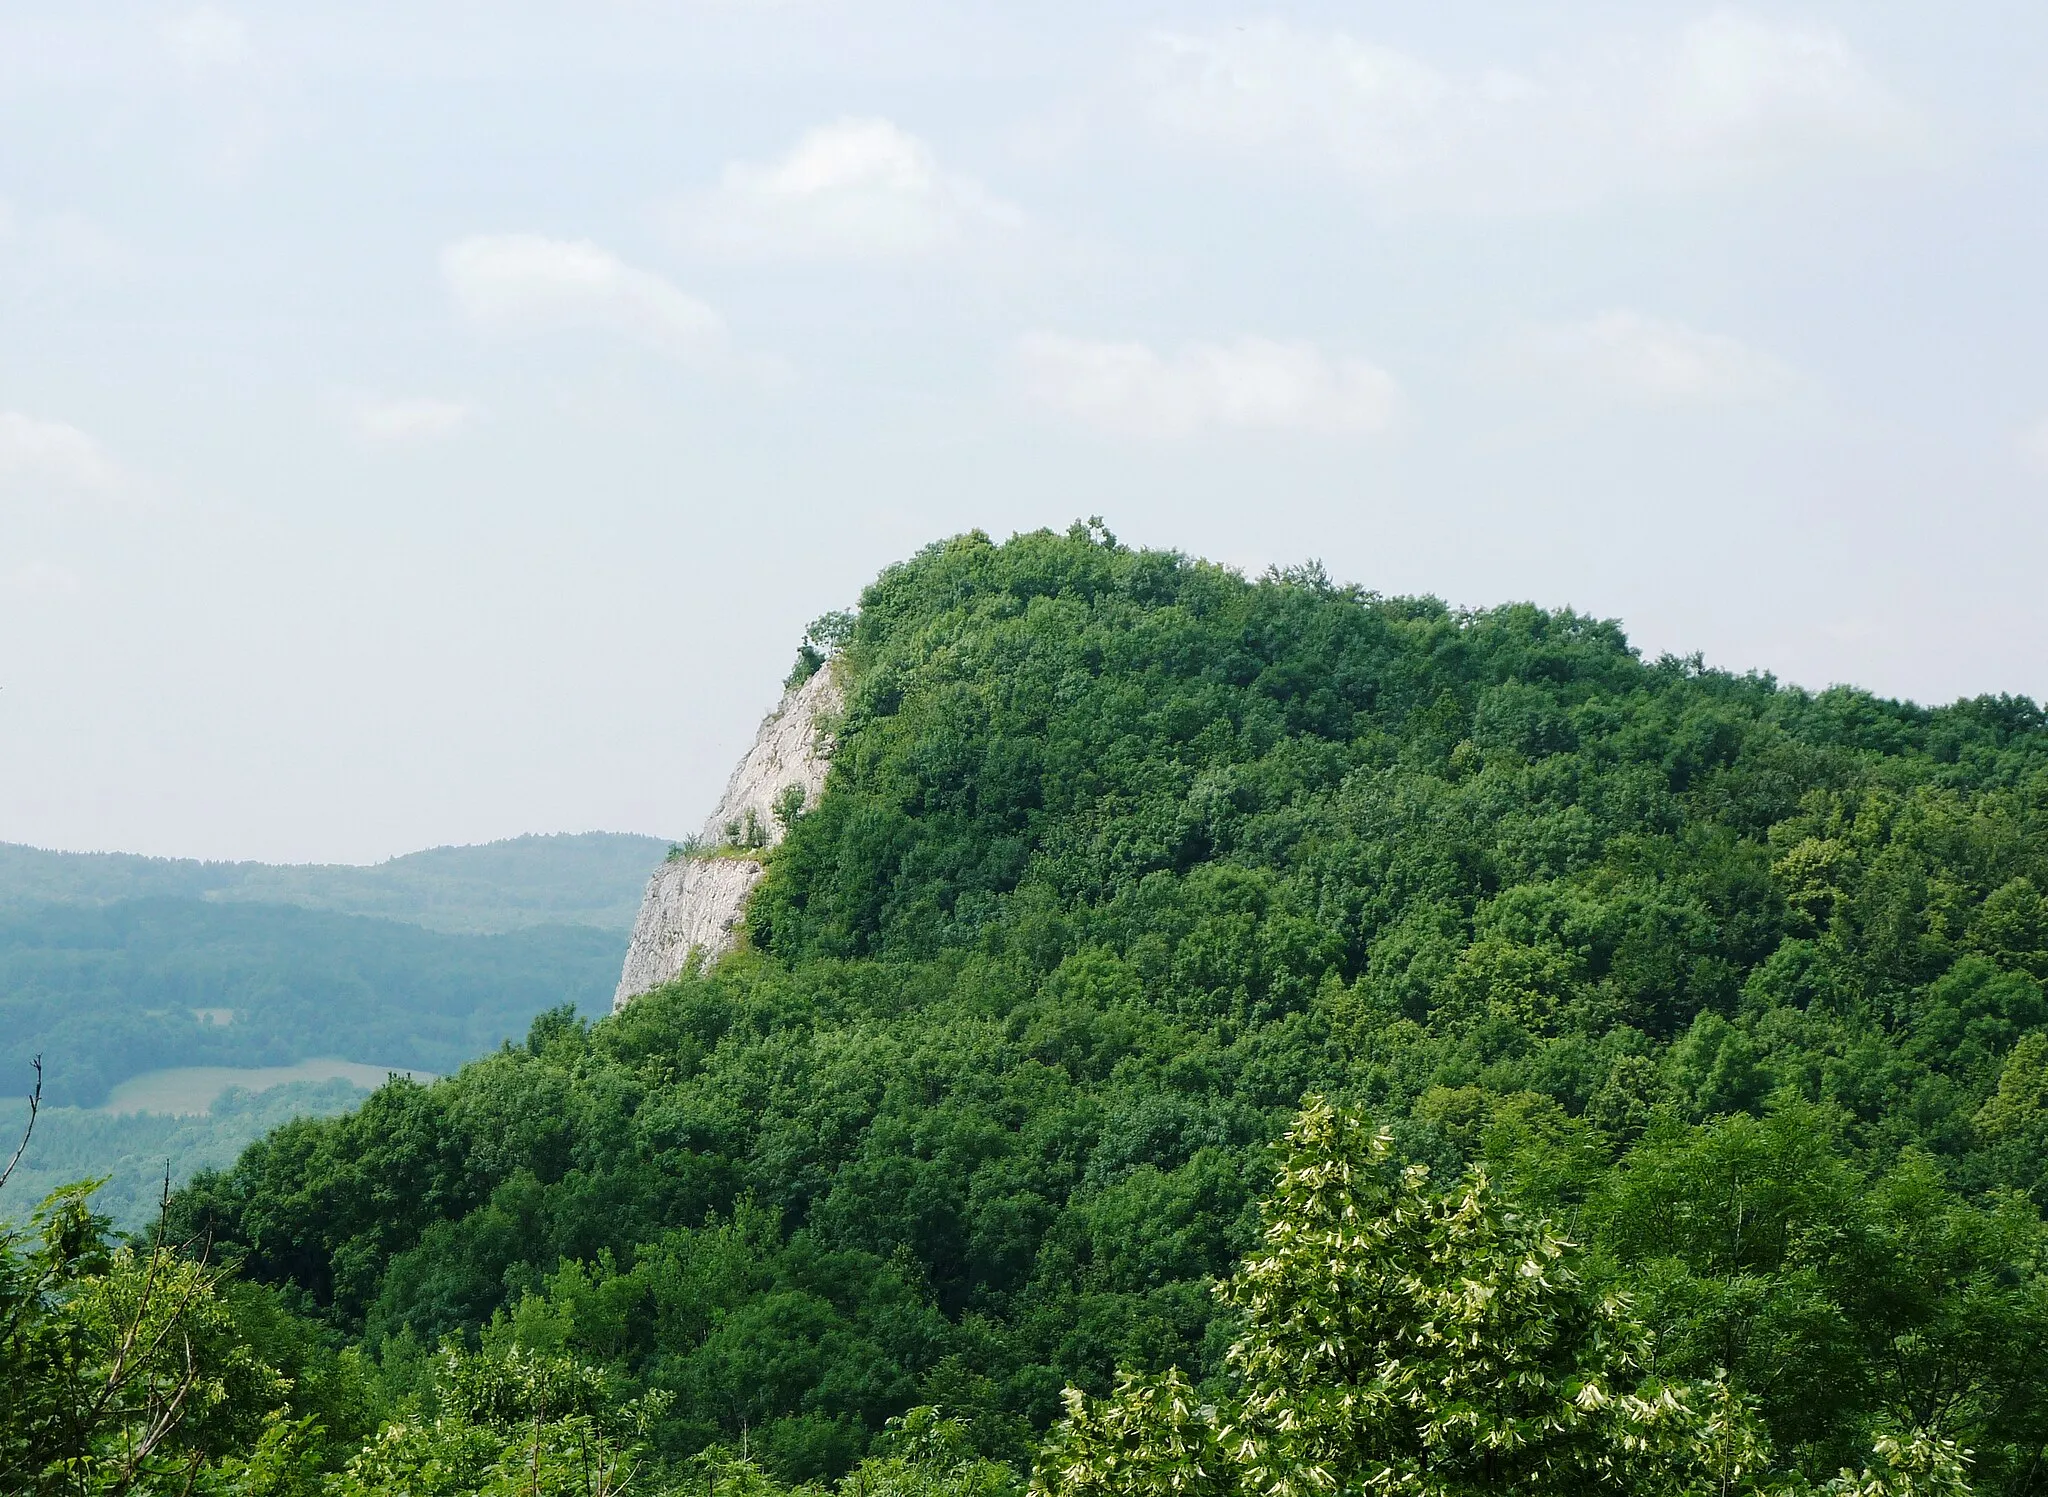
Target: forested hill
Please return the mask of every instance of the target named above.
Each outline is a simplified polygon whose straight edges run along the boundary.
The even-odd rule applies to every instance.
[[[146,898],[103,906],[46,906],[0,911],[0,1060],[9,1094],[25,1087],[32,1058],[43,1057],[46,1102],[66,1106],[98,1106],[124,1080],[168,1066],[280,1066],[328,1056],[433,1072],[448,1071],[525,1029],[534,1015],[566,1002],[601,1011],[609,993],[623,936],[583,926],[542,926],[493,935],[450,935],[406,923],[252,903]]]
[[[107,905],[136,899],[167,898],[281,905],[390,919],[459,934],[501,933],[537,925],[570,924],[629,931],[647,870],[661,859],[668,844],[651,836],[592,832],[579,834],[529,835],[479,845],[437,847],[366,865],[217,862],[108,853],[73,853],[0,843],[0,909],[53,905]]]
[[[589,833],[515,838],[484,845],[430,849],[372,865],[273,865],[58,852],[0,843],[0,1069],[8,1095],[24,1084],[32,1057],[44,1058],[47,1101],[58,1106],[97,1106],[123,1080],[170,1065],[276,1066],[323,1056],[437,1072],[450,1069],[525,1029],[534,1014],[568,1001],[599,1009],[614,981],[641,887],[669,844],[651,837]]]
[[[1025,1460],[1069,1381],[1099,1392],[1119,1365],[1217,1377],[1230,1332],[1208,1287],[1250,1245],[1271,1142],[1309,1090],[1366,1107],[1440,1180],[1470,1161],[1591,1247],[1594,1270],[1634,1296],[1665,1373],[1729,1377],[1761,1406],[1779,1465],[1821,1474],[1867,1460],[1873,1432],[1906,1425],[1963,1441],[1981,1491],[2040,1492],[2048,1478],[2048,1294],[2038,1205],[2047,1200],[2048,726],[2029,700],[1985,697],[1936,710],[1637,656],[1616,624],[1519,605],[1472,613],[1335,586],[1314,567],[1258,580],[1079,528],[993,543],[977,534],[933,546],[872,584],[840,660],[848,701],[827,793],[776,850],[749,912],[749,946],[587,1028],[562,1015],[434,1087],[391,1084],[349,1117],[291,1124],[180,1196],[176,1216],[368,1348],[396,1387],[444,1335],[567,1349],[611,1368],[624,1389],[668,1389],[650,1428],[663,1458],[739,1438],[786,1478],[842,1471],[889,1415],[932,1402],[966,1417],[983,1450]]]

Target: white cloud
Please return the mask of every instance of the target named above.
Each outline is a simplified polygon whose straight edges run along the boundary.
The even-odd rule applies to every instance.
[[[479,328],[512,334],[591,329],[620,333],[690,360],[712,360],[724,355],[727,344],[725,324],[717,312],[659,275],[628,265],[594,243],[525,235],[476,236],[446,246],[441,255],[442,274],[461,312]]]
[[[0,411],[0,494],[113,499],[136,496],[141,489],[136,477],[106,454],[84,431],[66,423],[36,418],[17,411]]]
[[[132,275],[140,265],[140,255],[91,219],[70,210],[40,216],[28,226],[23,238],[37,265],[52,272],[60,270],[82,277],[120,279]]]
[[[474,401],[421,398],[390,400],[364,396],[346,403],[345,418],[357,437],[370,445],[396,445],[420,442],[448,435],[468,424],[480,413]]]
[[[204,5],[165,21],[160,29],[164,45],[175,64],[190,77],[243,70],[255,64],[256,56],[246,27],[239,19],[212,5]]]
[[[1228,345],[1197,345],[1167,357],[1142,344],[1089,341],[1038,332],[1022,339],[1017,352],[1023,389],[1030,399],[1101,428],[1135,436],[1178,437],[1205,429],[1256,429],[1345,434],[1376,434],[1391,425],[1401,407],[1398,387],[1385,371],[1357,359],[1329,357],[1311,343],[1245,338]]]
[[[952,248],[974,237],[1019,226],[1023,215],[969,178],[943,170],[925,141],[882,118],[846,118],[807,132],[784,157],[766,164],[733,163],[715,189],[680,206],[675,219],[684,239],[710,252],[742,258],[885,259],[925,256]]]
[[[1840,145],[1883,145],[1904,139],[1913,130],[1908,111],[1863,64],[1840,33],[1828,28],[1774,25],[1724,11],[1688,27],[1681,40],[1678,61],[1662,92],[1664,141],[1672,149],[1723,158],[1783,157]]]
[[[168,18],[157,27],[157,36],[183,104],[184,154],[191,171],[215,187],[237,184],[268,154],[276,139],[271,109],[281,78],[261,55],[242,19],[214,5],[204,4]]]
[[[1543,210],[1632,186],[1682,187],[1846,150],[1900,150],[1916,144],[1917,124],[1910,110],[1871,72],[1840,33],[1819,27],[1780,26],[1722,11],[1662,40],[1617,42],[1517,68],[1497,66],[1455,73],[1396,49],[1340,32],[1314,32],[1281,22],[1152,35],[1140,49],[1137,67],[1144,112],[1162,133],[1295,168],[1308,164],[1334,166],[1399,206],[1494,211]]]
[[[0,198],[0,261],[13,279],[37,285],[120,280],[132,276],[141,265],[140,257],[96,222],[74,211],[28,214],[17,211],[12,204]]]
[[[2021,460],[2035,473],[2048,478],[2048,415],[2027,426],[2019,435],[2017,444]]]
[[[1140,83],[1153,120],[1170,131],[1236,149],[1316,147],[1370,177],[1391,177],[1421,167],[1446,149],[1461,91],[1451,80],[1417,59],[1343,34],[1315,35],[1278,21],[1200,34],[1164,33],[1152,36],[1140,56]]]
[[[48,560],[39,558],[0,574],[0,588],[15,595],[46,598],[71,596],[79,592],[81,585],[78,576],[68,568]]]
[[[1536,330],[1523,337],[1511,351],[1510,362],[1553,389],[1561,382],[1594,394],[1646,405],[1710,404],[1767,400],[1791,391],[1798,378],[1783,362],[1740,341],[1627,310],[1608,310],[1582,323]]]

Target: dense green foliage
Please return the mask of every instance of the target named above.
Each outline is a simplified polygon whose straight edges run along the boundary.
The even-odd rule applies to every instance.
[[[1435,1189],[1423,1164],[1390,1175],[1391,1136],[1316,1099],[1287,1135],[1274,1195],[1263,1205],[1261,1245],[1218,1290],[1238,1319],[1220,1396],[1204,1402],[1177,1369],[1155,1379],[1125,1374],[1111,1399],[1092,1402],[1076,1391],[1039,1467],[1047,1497],[1137,1497],[1176,1490],[1302,1497],[1321,1492],[1413,1493],[1426,1497],[1499,1489],[1524,1494],[1655,1493],[1737,1488],[1756,1444],[1745,1410],[1721,1396],[1723,1384],[1693,1387],[1650,1374],[1650,1339],[1621,1296],[1593,1293],[1574,1264],[1571,1244],[1502,1202],[1479,1171],[1449,1193]]]
[[[619,935],[587,926],[534,927],[490,936],[446,934],[405,923],[270,905],[165,898],[92,906],[49,905],[0,911],[0,1072],[22,1076],[35,1055],[44,1056],[51,1101],[59,1105],[96,1106],[110,1087],[131,1076],[170,1065],[270,1066],[327,1056],[440,1073],[522,1031],[535,1014],[567,1001],[602,1010],[618,977]]]
[[[684,1466],[652,1460],[645,1434],[668,1395],[625,1396],[603,1369],[559,1352],[525,1347],[501,1320],[472,1352],[449,1343],[431,1357],[380,1370],[280,1303],[279,1295],[209,1263],[206,1243],[160,1238],[115,1243],[80,1186],[56,1193],[32,1212],[26,1231],[0,1225],[0,1489],[13,1497],[575,1497],[679,1497],[702,1490],[720,1497],[828,1497],[814,1486],[791,1493],[740,1451],[709,1450]],[[923,1408],[893,1422],[842,1487],[842,1497],[1018,1497],[1015,1472],[977,1456],[960,1423]],[[0,1169],[0,1185],[19,1183]]]
[[[375,1429],[378,1392],[361,1359],[281,1307],[274,1292],[235,1280],[197,1253],[166,1242],[115,1243],[81,1187],[55,1193],[32,1212],[26,1230],[0,1225],[0,1490],[23,1497],[85,1497],[89,1494],[228,1492],[250,1497],[290,1497],[317,1491],[318,1472]],[[283,1480],[220,1480],[248,1476],[252,1460],[273,1469],[287,1444],[295,1460]]]
[[[399,920],[456,933],[496,933],[533,925],[576,924],[628,931],[648,869],[659,861],[667,844],[653,836],[596,833],[531,835],[478,845],[428,849],[370,865],[285,865],[158,858],[116,853],[67,853],[0,842],[0,907],[57,904],[108,904],[148,897],[279,904]]]
[[[1816,1489],[1801,1473],[1776,1469],[1753,1402],[1721,1374],[1692,1383],[1657,1372],[1657,1343],[1627,1295],[1590,1282],[1578,1247],[1503,1198],[1480,1168],[1446,1191],[1420,1163],[1393,1171],[1391,1134],[1314,1097],[1282,1141],[1274,1193],[1262,1204],[1260,1245],[1217,1290],[1237,1320],[1223,1387],[1205,1401],[1177,1368],[1151,1378],[1126,1372],[1103,1401],[1069,1390],[1068,1411],[1040,1459],[1034,1497],[1155,1497],[1167,1493],[1308,1497],[1325,1492],[1461,1497],[1465,1494],[1759,1494],[1806,1497]],[[1966,1455],[1955,1443],[1919,1427],[1874,1438],[1875,1469],[1844,1468],[1824,1489],[1835,1497],[1967,1493]]]
[[[1082,529],[995,545],[975,535],[934,547],[874,583],[838,661],[849,695],[828,792],[776,851],[750,911],[751,946],[589,1028],[562,1014],[438,1086],[390,1085],[345,1118],[289,1124],[180,1196],[174,1215],[399,1379],[448,1336],[587,1359],[643,1404],[650,1460],[741,1442],[786,1480],[846,1472],[887,1418],[920,1403],[960,1413],[982,1452],[1026,1463],[1070,1383],[1092,1394],[1178,1365],[1209,1400],[1225,1393],[1245,1306],[1209,1291],[1257,1241],[1266,1147],[1311,1090],[1384,1121],[1397,1156],[1452,1181],[1470,1163],[1585,1249],[1583,1282],[1628,1293],[1644,1376],[1707,1386],[1723,1369],[1785,1480],[1960,1441],[1982,1490],[2048,1491],[2048,1293],[2039,1207],[2047,1198],[2048,726],[2030,701],[1986,698],[1935,710],[1636,657],[1615,625],[1519,605],[1474,614],[1332,586],[1314,567],[1257,582]]]

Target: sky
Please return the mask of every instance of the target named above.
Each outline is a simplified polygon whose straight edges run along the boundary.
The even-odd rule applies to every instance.
[[[1476,607],[1523,599],[1621,620],[1642,651],[1933,702],[1986,692],[2048,693],[2048,5],[2026,3],[1713,5],[1567,0],[1387,5],[778,0],[57,5],[0,0],[0,841],[188,856],[349,862],[533,831],[694,829],[775,696],[806,624],[927,541],[977,527],[997,536],[1100,514],[1117,536],[1246,568],[1318,558],[1337,579]]]

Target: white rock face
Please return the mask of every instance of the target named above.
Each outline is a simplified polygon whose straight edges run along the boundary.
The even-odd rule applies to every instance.
[[[614,999],[614,1011],[633,998],[679,976],[695,951],[708,962],[735,946],[747,898],[765,869],[761,860],[730,855],[684,857],[664,864],[651,877],[638,915]],[[842,700],[830,664],[787,695],[761,726],[752,746],[735,771],[699,839],[707,847],[730,843],[729,827],[765,848],[780,842],[784,829],[773,813],[777,803],[792,785],[802,789],[806,808],[817,804],[829,767],[831,744],[820,728],[820,718],[838,712]]]
[[[788,694],[760,726],[753,745],[733,773],[718,806],[705,823],[699,838],[707,847],[729,840],[727,828],[736,824],[744,835],[750,812],[768,847],[776,844],[784,833],[773,814],[776,801],[792,784],[803,787],[805,807],[813,806],[822,792],[829,765],[830,746],[819,741],[819,717],[838,712],[842,702],[832,666],[826,666]]]
[[[751,858],[682,858],[662,866],[651,878],[638,915],[614,1001],[614,1012],[635,996],[666,983],[681,973],[693,951],[700,951],[708,961],[734,946],[747,897],[763,872],[763,865]]]

